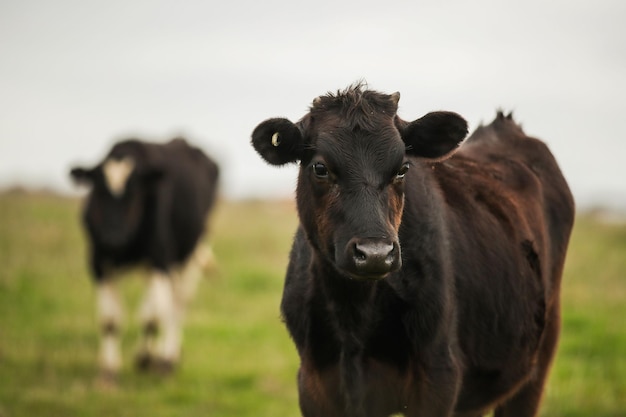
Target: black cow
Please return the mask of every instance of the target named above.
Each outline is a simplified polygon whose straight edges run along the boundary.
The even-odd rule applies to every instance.
[[[154,144],[132,139],[116,143],[102,162],[91,169],[73,168],[70,175],[78,182],[91,184],[91,191],[86,200],[83,217],[89,241],[90,262],[97,289],[97,308],[103,336],[100,353],[100,364],[105,376],[116,376],[121,364],[118,334],[122,317],[121,303],[115,289],[113,279],[123,268],[146,263],[152,271],[147,292],[139,313],[143,326],[143,338],[137,358],[137,366],[168,371],[177,363],[180,353],[184,307],[191,296],[202,271],[213,260],[209,247],[201,244],[207,217],[215,201],[218,176],[218,166],[199,149],[178,138],[166,144]]]
[[[556,347],[560,328],[559,291],[567,245],[574,218],[574,205],[571,193],[551,153],[541,141],[527,136],[511,117],[499,113],[491,125],[481,127],[458,149],[467,132],[467,124],[457,113],[433,112],[409,123],[396,116],[399,93],[386,95],[357,86],[315,99],[308,114],[295,124],[283,118],[267,119],[254,130],[251,143],[266,161],[275,165],[301,161],[296,196],[300,224],[292,247],[281,306],[282,314],[301,358],[298,379],[300,406],[303,416],[388,416],[397,412],[406,416],[479,416],[495,408],[495,416],[535,416],[538,409],[544,384]]]

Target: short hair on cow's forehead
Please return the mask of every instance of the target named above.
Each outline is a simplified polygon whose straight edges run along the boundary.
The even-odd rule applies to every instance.
[[[391,95],[385,94],[372,90],[368,90],[364,83],[358,83],[350,86],[343,90],[339,90],[335,93],[330,92],[315,99],[310,108],[310,112],[313,117],[327,113],[331,113],[335,116],[338,116],[345,127],[353,129],[356,128],[370,129],[378,127],[383,120],[392,120],[396,113],[397,109],[397,101],[393,99]]]
[[[106,159],[119,159],[132,158],[138,167],[149,165],[161,159],[160,158],[157,150],[155,154],[155,148],[153,144],[134,138],[130,138],[121,141],[115,144],[110,151]]]
[[[144,144],[138,139],[133,138],[129,138],[121,141],[115,144],[109,152],[109,156],[114,158],[118,158],[130,155],[136,156],[137,155],[145,154],[146,152]]]

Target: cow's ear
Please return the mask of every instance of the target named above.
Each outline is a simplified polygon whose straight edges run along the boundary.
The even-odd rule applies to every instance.
[[[455,113],[451,112],[432,112],[414,121],[409,123],[399,120],[396,121],[396,125],[400,131],[407,148],[407,154],[434,160],[442,160],[452,155],[456,150],[467,134],[468,130],[467,122],[462,117]]]
[[[70,171],[70,175],[73,179],[75,183],[80,184],[84,184],[88,185],[92,184],[94,179],[95,173],[95,168],[72,167]]]
[[[260,123],[254,130],[252,134],[252,145],[265,161],[273,165],[282,165],[300,160],[303,153],[303,137],[301,132],[297,125],[286,119],[282,118],[273,118]]]

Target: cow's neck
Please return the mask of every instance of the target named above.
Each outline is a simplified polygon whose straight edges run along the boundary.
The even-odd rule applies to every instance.
[[[372,327],[372,321],[376,320],[376,297],[378,290],[376,281],[361,281],[342,276],[330,265],[320,262],[317,266],[318,271],[314,275],[318,281],[318,287],[325,299],[329,314],[333,317],[333,322],[341,336],[344,340],[339,340],[343,344],[349,345],[360,344],[356,340],[364,337],[363,331]]]
[[[371,331],[375,328],[378,317],[376,306],[376,301],[379,289],[379,284],[373,281],[360,281],[341,276],[331,266],[320,263],[314,276],[317,281],[317,287],[324,299],[328,313],[331,317],[328,321],[334,329],[335,334],[339,343],[338,362],[342,392],[346,406],[351,415],[358,416],[364,415],[363,405],[365,401],[363,385],[365,381],[364,374],[364,367],[367,344]]]

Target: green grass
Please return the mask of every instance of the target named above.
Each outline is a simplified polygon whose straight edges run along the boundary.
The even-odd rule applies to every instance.
[[[283,276],[296,219],[293,204],[281,202],[220,202],[212,222],[211,240],[220,270],[203,281],[189,310],[181,368],[169,378],[138,374],[131,367],[138,329],[134,318],[143,283],[138,276],[120,283],[126,302],[126,324],[123,334],[124,365],[118,388],[106,388],[97,383],[96,357],[98,337],[94,311],[94,292],[87,272],[84,239],[79,223],[80,204],[77,200],[39,194],[12,193],[0,195],[0,417],[35,416],[299,416],[295,377],[298,362],[296,352],[278,315]],[[604,226],[587,217],[579,217],[573,236],[563,284],[563,335],[543,406],[542,416],[626,416],[626,226]]]
[[[138,333],[135,315],[143,284],[136,272],[132,279],[120,282],[126,303],[126,324],[123,335],[124,366],[118,389],[104,389],[97,381],[96,357],[98,337],[94,311],[94,292],[88,276],[84,240],[79,223],[80,205],[78,201],[43,195],[13,194],[0,196],[0,416],[272,416],[292,416],[298,414],[295,375],[297,355],[279,317],[279,304],[283,273],[296,220],[292,204],[240,203],[220,203],[214,217],[211,240],[218,263],[218,271],[202,282],[188,313],[182,364],[177,373],[169,378],[138,374],[133,370],[132,361]]]
[[[626,225],[609,225],[601,223],[588,216],[578,216],[572,237],[562,285],[563,325],[560,347],[553,369],[543,408],[543,416],[595,416],[599,417],[626,416]]]

